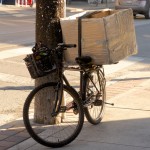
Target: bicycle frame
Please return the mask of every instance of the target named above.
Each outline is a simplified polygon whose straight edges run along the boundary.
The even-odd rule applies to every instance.
[[[88,79],[90,80],[93,86],[96,90],[98,93],[99,91],[99,90],[94,82],[93,82],[91,74],[94,71],[98,72],[97,73],[99,85],[104,85],[104,87],[106,83],[105,81],[104,74],[104,70],[102,66],[93,65],[93,67],[92,68],[88,68],[84,69],[86,68],[76,67],[67,67],[64,69],[71,71],[80,71],[80,88],[78,93],[83,103],[86,101],[86,91],[84,86],[84,82],[88,81],[86,80]],[[67,86],[71,86],[65,75],[63,73],[62,77],[64,82]],[[100,89],[101,92],[102,89]],[[99,87],[101,88],[103,87]]]
[[[55,90],[56,94],[55,99],[54,109],[53,107],[52,115],[55,116],[59,113],[61,112],[65,112],[66,110],[65,108],[61,108],[62,101],[63,93],[63,83],[67,84],[66,85],[71,87],[70,83],[69,82],[63,73],[64,70],[75,71],[79,71],[80,73],[80,88],[79,92],[77,92],[80,98],[84,105],[86,101],[86,88],[84,86],[87,79],[89,79],[95,88],[98,93],[99,93],[99,90],[94,82],[93,82],[91,74],[94,71],[98,72],[97,73],[99,85],[101,85],[104,80],[105,80],[104,75],[104,70],[102,66],[94,65],[90,65],[90,67],[89,68],[89,64],[84,64],[84,66],[83,66],[79,64],[79,67],[64,67],[63,60],[63,51],[60,51],[59,56],[55,58],[56,62],[56,70],[58,74],[59,78],[59,82],[58,80],[57,86]],[[60,97],[59,99],[59,95],[60,93]]]

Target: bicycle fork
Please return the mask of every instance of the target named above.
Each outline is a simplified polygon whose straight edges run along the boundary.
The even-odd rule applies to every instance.
[[[55,88],[54,91],[55,89],[55,97],[53,110],[51,116],[52,114],[52,118],[53,117],[57,116],[60,112],[62,100],[63,94],[63,84],[60,82],[62,81],[58,82],[58,83]]]
[[[109,103],[100,99],[100,98],[102,95],[101,96],[101,91],[102,91],[105,85],[104,80],[101,80],[99,75],[99,71],[97,71],[98,81],[98,82],[100,86],[100,89],[98,89],[97,85],[94,83],[93,78],[90,73],[88,73],[82,74],[81,84],[80,91],[82,93],[81,97],[82,97],[84,107],[90,106],[92,104],[95,106],[102,106],[103,104],[104,103],[110,105],[112,105],[113,107],[114,103]],[[93,84],[91,85],[95,90],[98,93],[96,94],[92,92],[94,91],[90,90],[90,86],[89,88],[88,86],[89,89],[88,89],[90,93],[88,94],[90,95],[85,95],[87,94],[85,88],[86,90],[89,83],[88,82],[88,80]],[[103,85],[102,87],[101,85]]]
[[[77,107],[75,103],[74,101],[73,103],[73,101],[69,103],[65,106],[62,106],[63,98],[66,98],[64,97],[63,88],[64,88],[63,81],[64,81],[67,86],[70,86],[69,82],[67,80],[63,74],[63,78],[61,79],[64,79],[60,81],[55,88],[55,98],[54,102],[55,101],[52,113],[51,112],[52,117],[56,117],[59,113],[66,113],[64,112],[71,110],[69,109],[73,109],[73,110],[75,114],[79,111],[77,111]]]

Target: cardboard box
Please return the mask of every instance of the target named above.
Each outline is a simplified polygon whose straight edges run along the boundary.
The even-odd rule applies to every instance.
[[[133,55],[137,53],[137,48],[135,30],[134,26],[133,13],[131,9],[121,10],[104,9],[104,10],[97,11],[85,12],[79,14],[71,17],[62,19],[61,21],[61,25],[63,37],[64,42],[67,44],[77,44],[77,48],[68,49],[65,53],[65,60],[66,62],[71,64],[75,64],[75,58],[79,56],[78,49],[80,46],[80,42],[78,41],[81,41],[81,50],[82,56],[91,56],[93,59],[93,63],[98,65],[111,64],[115,63],[131,55]],[[82,17],[81,22],[81,28],[79,25],[79,18]],[[79,39],[79,34],[81,34],[81,39]]]

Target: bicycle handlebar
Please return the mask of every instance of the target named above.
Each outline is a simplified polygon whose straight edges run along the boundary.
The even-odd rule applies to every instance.
[[[76,44],[68,44],[60,43],[57,45],[63,48],[75,48],[76,46]]]
[[[41,43],[37,44],[37,42],[34,47],[32,49],[33,53],[38,53],[42,51],[44,51],[48,53],[50,52],[50,49],[45,45]],[[52,49],[55,50],[67,50],[67,48],[75,48],[76,46],[76,44],[71,44],[59,43],[56,48]]]

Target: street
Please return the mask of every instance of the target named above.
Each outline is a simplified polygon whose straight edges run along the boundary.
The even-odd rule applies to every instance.
[[[29,15],[15,14],[4,14],[0,15],[0,51],[14,47],[29,45],[31,45],[34,43],[35,39],[35,12],[33,15],[27,14]]]
[[[124,122],[127,126],[132,127],[132,131],[128,130],[129,135],[131,133],[135,134],[133,125],[137,123],[137,130],[140,129],[142,121],[148,122],[150,114],[150,104],[149,100],[150,94],[150,87],[148,87],[150,82],[150,19],[148,20],[144,19],[144,16],[140,15],[134,19],[138,49],[139,50],[138,54],[121,61],[117,64],[113,65],[108,65],[104,66],[106,75],[107,85],[107,101],[115,103],[115,107],[109,106],[106,108],[106,112],[104,120],[104,124],[102,124],[102,130],[109,128],[104,135],[104,140],[105,142],[105,138],[110,140],[111,145],[115,140],[108,137],[106,135],[112,132],[111,127],[113,126],[116,133],[119,134],[118,129],[122,132],[124,129]],[[26,55],[31,52],[31,49],[35,42],[35,9],[28,8],[24,9],[19,8],[16,10],[10,9],[9,11],[1,10],[0,8],[0,126],[4,125],[10,122],[22,117],[22,110],[23,104],[27,96],[34,86],[34,80],[31,79],[23,60]],[[146,146],[150,149],[149,141],[144,143],[140,142],[136,141],[132,136],[131,140],[127,139],[123,140],[127,143],[126,146],[131,146],[131,150],[138,148],[140,150]],[[67,8],[67,16],[83,11],[83,9],[71,6]],[[68,79],[73,80],[72,84],[78,84],[77,80],[79,79],[79,74],[73,75],[68,72],[66,72]],[[148,138],[149,131],[147,126],[143,124],[144,132]],[[90,141],[86,135],[87,133],[83,131],[83,135],[81,137],[81,141],[84,141],[85,136]],[[96,129],[101,130],[97,127],[92,131],[97,133]],[[133,98],[133,100],[127,103],[127,100]],[[136,94],[137,94],[139,98],[136,102]],[[120,141],[119,142],[118,146],[124,142]],[[132,146],[132,140],[136,144]],[[135,137],[140,138],[140,136],[135,135]],[[102,144],[105,143],[102,138]],[[99,138],[95,136],[95,140]],[[99,149],[99,144],[96,149]],[[116,136],[112,134],[114,138]],[[142,146],[138,143],[142,143]],[[28,144],[24,145],[28,147]],[[134,110],[134,113],[131,112]]]

